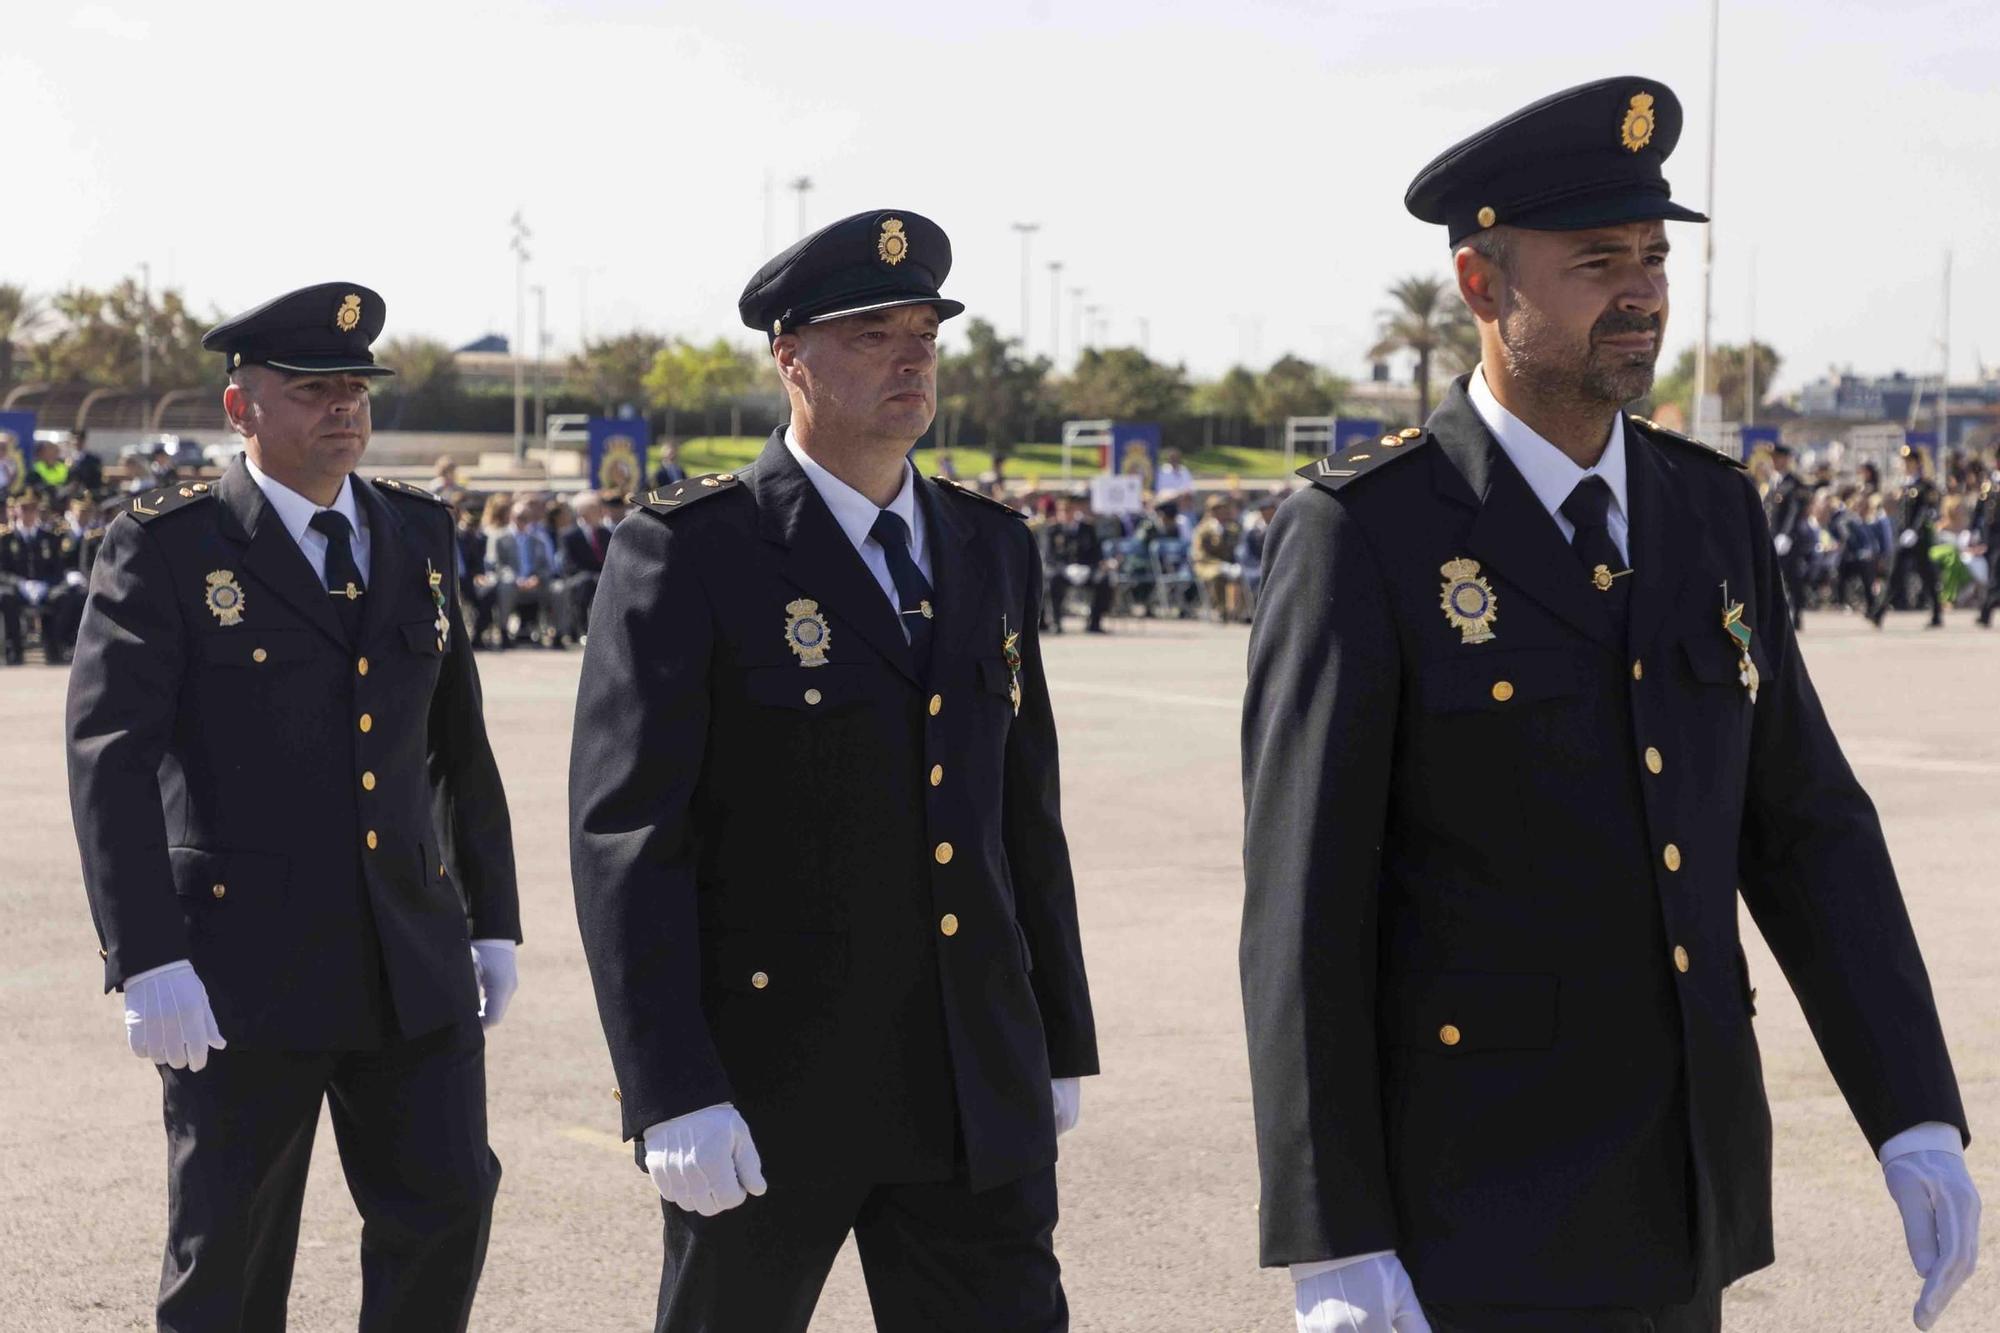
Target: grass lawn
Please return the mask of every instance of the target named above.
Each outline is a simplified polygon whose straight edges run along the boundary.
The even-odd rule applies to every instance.
[[[1282,452],[1248,448],[1221,447],[1185,456],[1186,463],[1198,479],[1219,480],[1233,477],[1245,482],[1274,483],[1285,475]],[[765,439],[749,437],[698,437],[685,440],[680,447],[680,462],[692,474],[738,470],[750,463],[762,450]],[[1058,443],[1038,443],[1019,447],[1008,460],[1006,474],[1012,480],[1053,487],[1061,482],[1062,446]],[[960,476],[976,476],[991,467],[990,455],[982,450],[962,448],[954,451],[954,463]],[[1072,480],[1079,485],[1096,471],[1095,457],[1081,448],[1072,453]],[[936,472],[936,451],[922,450],[915,456],[918,470],[927,476]],[[1312,460],[1303,453],[1295,460],[1298,466]]]

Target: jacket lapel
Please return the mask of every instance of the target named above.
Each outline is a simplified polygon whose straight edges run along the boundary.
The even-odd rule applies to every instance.
[[[1705,530],[1695,509],[1685,501],[1678,478],[1679,465],[1633,427],[1628,417],[1625,425],[1628,499],[1631,505],[1630,540],[1634,583],[1630,607],[1629,646],[1634,657],[1642,655],[1705,564],[1699,559]]]
[[[372,485],[357,476],[351,479],[357,503],[370,527],[369,569],[360,635],[361,644],[374,643],[392,620],[397,603],[404,600],[415,576],[413,572],[423,557],[411,547],[409,535],[396,513]]]
[[[940,494],[936,483],[919,478],[916,484],[918,502],[925,516],[937,607],[936,650],[962,652],[972,657],[998,654],[1004,635],[999,624],[981,628],[979,611],[986,574],[986,562],[976,558],[973,526]],[[978,636],[983,632],[990,634],[983,654]]]
[[[1461,481],[1478,505],[1468,540],[1471,554],[1483,564],[1483,573],[1506,582],[1594,641],[1614,652],[1619,651],[1613,620],[1589,587],[1575,556],[1554,521],[1480,419],[1465,391],[1465,377],[1458,379],[1427,425],[1456,476],[1447,478],[1446,490],[1455,491]]]
[[[917,681],[913,655],[893,607],[807,476],[785,447],[782,427],[773,436],[747,476],[758,503],[760,536],[787,549],[781,566],[784,578],[819,603],[832,635],[828,660],[839,662],[843,633],[857,635],[910,680]]]
[[[315,579],[311,564],[264,497],[240,456],[232,463],[215,489],[228,520],[222,525],[225,536],[244,546],[243,564],[261,585],[290,605],[299,615],[345,649],[347,639],[325,588]],[[246,611],[246,621],[255,616],[254,605]]]

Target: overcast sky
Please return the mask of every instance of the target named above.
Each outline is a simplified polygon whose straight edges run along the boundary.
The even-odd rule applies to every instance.
[[[387,298],[390,335],[425,333],[458,343],[514,324],[508,216],[523,209],[556,346],[629,326],[748,339],[733,304],[748,273],[799,233],[791,178],[809,176],[808,225],[880,206],[922,211],[948,229],[957,258],[946,291],[1012,334],[1022,323],[1018,222],[1033,222],[1030,348],[1050,350],[1050,259],[1063,261],[1062,357],[1075,352],[1070,286],[1106,309],[1110,342],[1137,344],[1204,375],[1292,350],[1359,378],[1385,286],[1403,274],[1446,271],[1444,236],[1402,211],[1407,181],[1438,150],[1528,101],[1586,79],[1633,73],[1665,81],[1686,103],[1686,132],[1666,171],[1679,199],[1702,207],[1707,116],[1707,0],[1482,2],[1230,0],[958,5],[886,0],[677,3],[601,0],[284,4],[64,3],[3,0],[0,277],[45,292],[70,284],[107,285],[150,261],[155,281],[230,312],[310,281],[366,282]],[[1737,342],[1754,326],[1783,356],[1785,389],[1836,365],[1935,372],[1944,252],[1954,250],[1953,370],[2000,359],[2000,7],[1987,0],[1723,0],[1715,218],[1714,337]],[[1696,338],[1701,287],[1701,228],[1675,224],[1669,357]]]

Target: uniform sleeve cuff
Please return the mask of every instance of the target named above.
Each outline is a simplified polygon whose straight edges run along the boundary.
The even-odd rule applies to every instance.
[[[1294,1264],[1289,1266],[1290,1275],[1295,1284],[1334,1271],[1378,1258],[1394,1256],[1394,1250],[1383,1250],[1338,1259]]]
[[[1924,1122],[1892,1137],[1884,1142],[1878,1154],[1878,1161],[1884,1166],[1898,1157],[1921,1151],[1942,1151],[1963,1157],[1963,1143],[1958,1127],[1942,1122]]]

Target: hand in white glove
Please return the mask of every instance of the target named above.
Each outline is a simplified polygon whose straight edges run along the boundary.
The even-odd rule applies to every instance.
[[[644,1132],[645,1165],[665,1201],[703,1216],[711,1216],[743,1204],[748,1195],[763,1195],[767,1187],[749,1128],[732,1104],[722,1103],[653,1125]]]
[[[1971,1274],[1976,1264],[1981,1201],[1960,1152],[1918,1149],[1887,1159],[1883,1165],[1886,1187],[1900,1211],[1908,1250],[1917,1272],[1926,1280],[1913,1309],[1913,1322],[1918,1329],[1931,1330],[1952,1298]]]
[[[1297,1333],[1432,1333],[1406,1271],[1393,1253],[1365,1256],[1346,1262],[1294,1265]]]
[[[472,940],[471,947],[476,975],[482,998],[480,1015],[483,1027],[491,1029],[501,1021],[518,986],[514,941],[506,939]]]
[[[1793,544],[1789,534],[1780,533],[1773,536],[1773,543],[1776,554],[1780,557],[1788,556]]]
[[[1077,1078],[1058,1078],[1052,1080],[1051,1087],[1053,1101],[1055,1134],[1058,1138],[1074,1128],[1080,1117],[1080,1093],[1081,1081]]]
[[[24,601],[33,606],[40,606],[45,602],[49,586],[45,581],[25,579],[17,585]]]
[[[175,1068],[198,1072],[206,1066],[209,1049],[223,1050],[227,1044],[220,1033],[203,983],[188,960],[179,960],[124,980],[124,1020],[128,1042],[133,1055]]]
[[[1918,535],[1916,531],[1906,529],[1901,532],[1899,539],[1899,545],[1905,549],[1914,547],[1917,543]]]
[[[82,571],[71,570],[65,572],[65,580],[68,585],[74,587],[85,587],[88,583]]]

